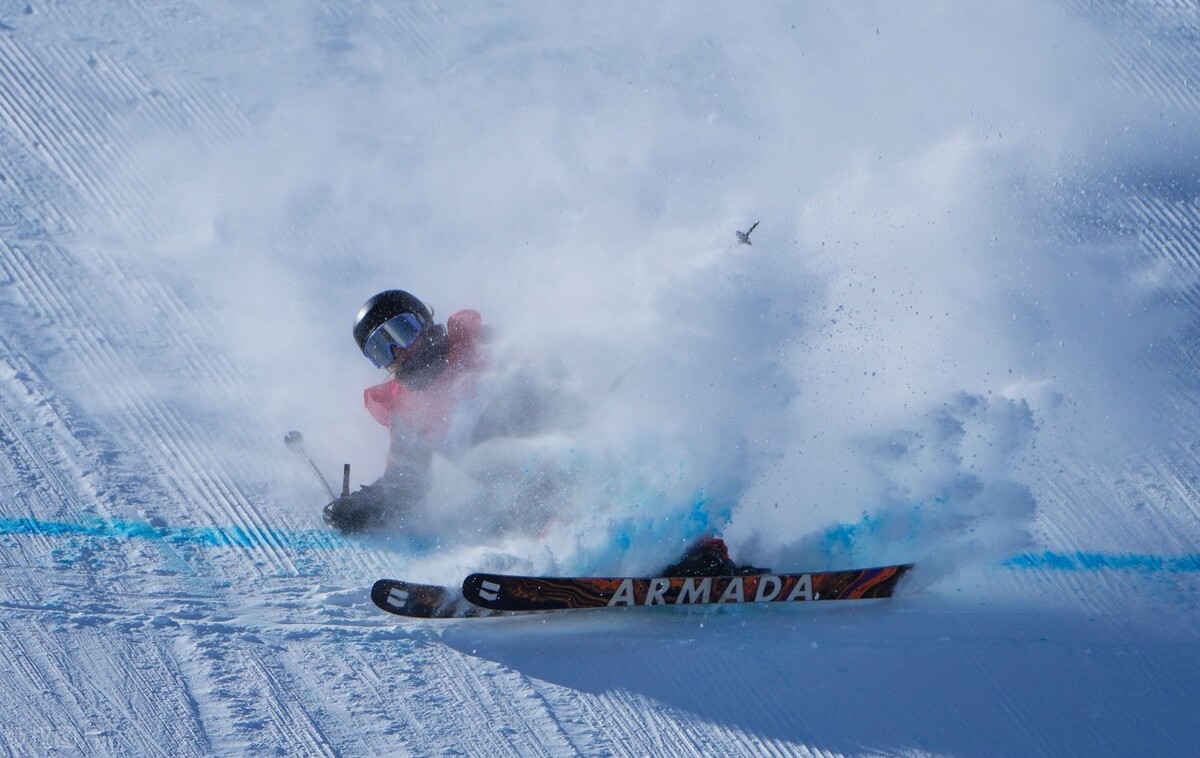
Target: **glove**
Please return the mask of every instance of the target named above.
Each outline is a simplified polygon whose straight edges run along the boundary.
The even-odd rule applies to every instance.
[[[323,516],[325,523],[344,533],[354,533],[382,528],[394,520],[411,506],[411,499],[403,489],[391,486],[382,479],[373,485],[364,485],[356,492],[338,497],[324,507]]]

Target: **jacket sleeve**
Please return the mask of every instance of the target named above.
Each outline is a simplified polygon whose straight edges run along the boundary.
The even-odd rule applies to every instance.
[[[389,381],[364,389],[364,404],[371,415],[379,424],[390,428],[392,424],[392,417],[398,401],[398,397],[403,388],[394,381]]]
[[[447,320],[447,329],[449,336],[453,339],[466,339],[476,342],[482,331],[482,317],[478,312],[472,309],[464,309],[451,314]]]
[[[451,314],[446,323],[447,335],[458,360],[464,362],[468,370],[476,368],[484,333],[481,315],[476,310],[466,309]]]

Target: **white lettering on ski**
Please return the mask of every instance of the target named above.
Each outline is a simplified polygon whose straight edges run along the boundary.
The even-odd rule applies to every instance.
[[[745,603],[743,579],[740,577],[733,577],[720,597],[717,602],[720,603]]]
[[[397,587],[391,587],[386,600],[387,604],[395,608],[402,608],[406,606],[409,598],[409,592]]]
[[[654,578],[650,581],[650,585],[644,605],[667,604],[663,594],[670,588],[670,579],[666,578]]]
[[[622,605],[631,606],[636,604],[633,579],[626,578],[622,580],[616,592],[608,603],[608,607],[614,607]]]
[[[763,575],[758,577],[758,584],[754,599],[755,602],[769,602],[775,600],[782,590],[782,582],[777,576],[771,575]]]
[[[488,581],[482,581],[479,594],[483,600],[490,601],[494,601],[498,599],[500,589],[502,585]]]
[[[639,602],[636,591],[635,580],[631,578],[622,579],[616,591],[607,603],[608,607],[667,604],[666,593],[670,588],[672,579],[664,577],[650,578],[645,597]],[[713,577],[686,577],[683,581],[680,591],[675,600],[675,604],[707,604],[711,602]],[[778,599],[784,587],[784,581],[777,575],[763,575],[753,577],[756,581],[756,589],[753,596],[753,602],[771,602]],[[743,577],[732,577],[715,603],[747,603]],[[784,601],[813,601],[816,597],[813,591],[811,573],[799,576]]]
[[[676,604],[685,604],[706,603],[710,601],[712,577],[706,577],[699,580],[689,577],[684,580],[681,590],[676,600]]]
[[[799,578],[786,599],[788,602],[800,600],[809,601],[814,599],[813,594],[811,574],[803,574]]]

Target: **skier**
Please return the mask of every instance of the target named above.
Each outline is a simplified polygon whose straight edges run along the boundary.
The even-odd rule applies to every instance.
[[[486,363],[483,353],[484,333],[480,313],[465,309],[450,315],[444,326],[434,322],[432,310],[412,294],[401,290],[388,290],[371,297],[357,312],[353,332],[358,348],[377,368],[386,369],[391,376],[385,381],[364,391],[364,404],[374,419],[391,431],[386,470],[378,481],[329,503],[323,511],[326,523],[344,532],[355,532],[378,527],[402,517],[429,490],[433,451],[448,441],[456,402],[473,391],[478,377]]]
[[[432,310],[412,294],[401,290],[388,290],[371,297],[357,312],[353,332],[360,351],[377,367],[389,371],[389,379],[364,391],[364,404],[374,419],[391,431],[386,469],[380,479],[324,506],[324,522],[343,532],[352,533],[378,528],[402,519],[429,491],[434,449],[445,449],[454,433],[456,405],[477,393],[479,380],[487,364],[484,355],[484,330],[479,312],[467,309],[450,314],[444,326],[434,323]],[[554,404],[553,393],[543,392],[521,399],[514,414],[510,402],[493,404],[505,412],[496,415],[485,410],[476,418],[468,440],[472,445],[490,437],[527,434],[536,431],[540,406]],[[710,536],[699,539],[686,550],[677,563],[664,570],[666,575],[701,576],[763,573],[768,570],[734,564],[722,539]]]

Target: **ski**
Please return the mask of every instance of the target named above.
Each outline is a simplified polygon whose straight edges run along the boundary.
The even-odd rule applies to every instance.
[[[382,610],[403,617],[437,619],[484,617],[524,612],[662,605],[703,605],[830,600],[878,599],[891,597],[898,581],[912,564],[840,571],[698,577],[531,577],[476,573],[465,578],[461,589],[389,579],[378,580],[371,589],[371,600]]]
[[[485,611],[544,611],[663,605],[691,605],[873,599],[891,597],[899,579],[911,568],[912,563],[854,570],[776,574],[766,573],[741,576],[593,577],[532,577],[477,573],[469,575],[463,582],[462,596]]]
[[[371,599],[382,610],[401,616],[413,618],[430,618],[434,619],[493,616],[501,613],[468,603],[458,589],[390,579],[380,579],[372,586]]]

